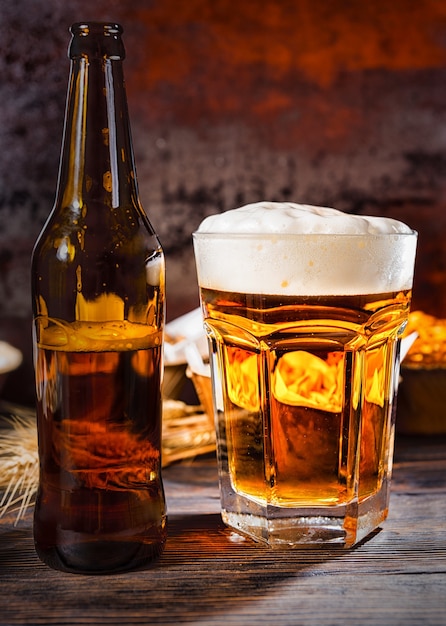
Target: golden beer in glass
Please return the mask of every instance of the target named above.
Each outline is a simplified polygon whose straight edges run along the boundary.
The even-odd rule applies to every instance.
[[[223,521],[233,529],[272,546],[329,545],[352,546],[378,527],[387,516],[394,440],[395,406],[399,372],[400,339],[408,318],[417,237],[415,232],[317,233],[279,233],[199,232],[193,233],[203,315],[209,342],[217,437],[217,448]]]

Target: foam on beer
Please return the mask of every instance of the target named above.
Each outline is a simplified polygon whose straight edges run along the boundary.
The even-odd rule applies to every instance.
[[[207,217],[200,225],[194,239],[199,285],[204,287],[234,292],[293,295],[347,295],[371,293],[386,293],[411,288],[412,284],[416,237],[406,224],[391,218],[351,215],[331,208],[287,203],[260,202]]]

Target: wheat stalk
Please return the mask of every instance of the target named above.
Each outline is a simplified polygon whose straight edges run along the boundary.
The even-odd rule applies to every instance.
[[[34,502],[39,480],[39,467],[36,419],[33,411],[16,410],[12,407],[8,415],[3,417],[8,427],[0,430],[0,492],[4,491],[0,501],[0,517],[11,511],[17,512],[15,523],[19,521]],[[201,407],[189,406],[179,401],[165,400],[163,404],[163,434],[162,463],[164,467],[174,462],[190,458],[213,451],[215,447],[215,433],[210,424],[208,416],[201,411]]]
[[[0,436],[0,490],[4,489],[4,494],[0,501],[0,517],[10,510],[17,510],[17,521],[24,515],[27,508],[31,505],[38,483],[38,465],[37,434],[34,415],[25,414],[21,415],[16,414],[4,419],[10,428],[2,430]]]

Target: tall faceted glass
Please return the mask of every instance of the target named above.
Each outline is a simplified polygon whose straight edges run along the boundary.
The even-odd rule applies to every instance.
[[[216,426],[222,513],[223,520],[233,529],[272,546],[335,545],[350,547],[372,532],[387,517],[393,452],[395,408],[399,369],[401,336],[408,320],[417,235],[404,225],[404,232],[380,232],[373,224],[363,232],[329,232],[330,228],[343,231],[345,216],[320,207],[307,212],[298,205],[261,203],[223,214],[193,235],[203,315],[209,342]],[[292,232],[294,218],[298,221],[315,232]],[[354,219],[351,231],[359,224]]]

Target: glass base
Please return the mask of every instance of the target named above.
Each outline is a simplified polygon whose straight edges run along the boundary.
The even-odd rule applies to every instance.
[[[371,533],[386,519],[388,512],[388,484],[382,486],[381,490],[360,503],[354,502],[344,506],[321,509],[301,508],[282,508],[268,505],[262,506],[239,495],[231,493],[231,509],[222,507],[222,518],[225,524],[240,534],[245,535],[257,542],[263,543],[273,548],[304,548],[331,547],[350,548],[364,539]]]

